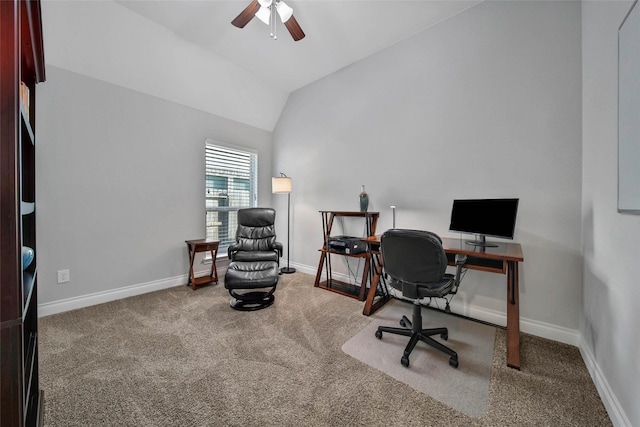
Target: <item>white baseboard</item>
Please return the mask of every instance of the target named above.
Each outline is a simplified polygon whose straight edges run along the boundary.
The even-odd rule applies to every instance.
[[[581,339],[578,347],[588,370],[593,381],[610,418],[614,426],[631,427],[631,423],[601,370],[591,350],[582,339]]]
[[[151,292],[187,284],[189,277],[185,274],[178,276],[172,277],[114,289],[80,296],[41,304],[38,305],[38,317],[42,317],[112,301]],[[226,268],[217,269],[220,277],[224,275]],[[207,270],[202,272],[197,272],[195,276],[208,273]]]
[[[575,346],[579,345],[579,331],[531,319],[520,317],[520,331],[529,334]],[[506,313],[480,307],[470,306],[455,300],[451,303],[452,311],[476,319],[502,326],[506,326]]]
[[[310,275],[315,276],[317,271],[317,267],[313,267],[305,265],[302,265],[294,263],[290,263],[290,267],[296,268],[296,270]],[[286,266],[287,264],[286,260],[284,261],[281,260],[281,267]]]

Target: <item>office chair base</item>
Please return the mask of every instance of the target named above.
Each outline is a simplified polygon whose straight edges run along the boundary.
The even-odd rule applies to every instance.
[[[447,328],[440,328],[422,329],[422,323],[421,308],[418,304],[414,305],[413,323],[404,315],[400,321],[402,328],[379,326],[375,333],[376,338],[381,339],[383,332],[410,337],[410,339],[404,351],[401,361],[402,366],[408,367],[410,362],[408,358],[418,342],[421,341],[441,351],[450,356],[449,365],[457,369],[459,365],[458,356],[456,352],[432,338],[433,335],[440,335],[441,340],[448,340],[448,332]]]

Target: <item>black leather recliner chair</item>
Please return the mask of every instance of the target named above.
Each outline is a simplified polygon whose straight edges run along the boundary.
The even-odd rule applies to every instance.
[[[248,208],[239,210],[237,215],[238,223],[236,234],[236,242],[230,245],[228,249],[228,255],[230,262],[225,275],[225,286],[233,298],[230,304],[234,309],[247,311],[265,308],[272,304],[274,300],[274,293],[279,277],[279,261],[283,251],[283,245],[276,241],[275,224],[275,210],[270,208]]]

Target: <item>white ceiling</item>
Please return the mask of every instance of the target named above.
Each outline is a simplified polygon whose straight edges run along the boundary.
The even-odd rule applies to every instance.
[[[252,0],[119,0],[119,4],[168,29],[183,39],[203,47],[259,76],[287,92],[291,92],[444,20],[482,1],[478,0],[386,0],[287,0],[287,4],[293,8],[295,17],[306,34],[304,39],[294,42],[282,23],[278,23],[276,41],[269,37],[269,27],[255,17],[243,30],[232,26],[231,22]]]

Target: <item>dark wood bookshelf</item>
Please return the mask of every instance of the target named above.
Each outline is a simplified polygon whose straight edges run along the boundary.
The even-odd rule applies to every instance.
[[[4,427],[42,425],[44,397],[39,385],[38,344],[36,215],[35,192],[35,104],[36,84],[45,80],[41,14],[41,6],[39,0],[0,0],[0,129],[1,133],[0,154],[0,243],[2,256],[0,260],[0,379],[0,424]],[[22,247],[32,248],[35,254],[31,263],[23,268]],[[22,85],[26,88],[24,98]]]

